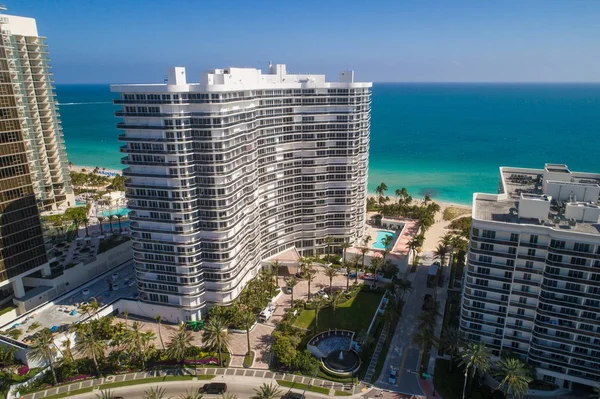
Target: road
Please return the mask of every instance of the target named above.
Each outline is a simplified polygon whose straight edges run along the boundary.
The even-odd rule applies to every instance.
[[[121,396],[128,399],[143,399],[144,393],[152,387],[160,386],[166,390],[165,398],[176,398],[180,395],[184,394],[188,391],[196,391],[205,384],[212,381],[202,380],[198,381],[176,381],[148,384],[117,388],[111,391],[114,396]],[[254,390],[264,383],[278,385],[274,380],[260,379],[249,377],[239,377],[235,376],[233,381],[229,378],[226,379],[216,378],[212,382],[225,382],[228,387],[227,392],[236,395],[238,399],[246,399],[256,394]],[[72,398],[83,399],[98,399],[97,395],[99,391],[93,393],[89,393],[71,396]],[[327,396],[309,392],[304,392],[307,399],[321,399]],[[223,398],[219,395],[203,394],[203,397],[208,399],[215,398]],[[290,388],[280,387],[282,394],[286,393]],[[302,390],[293,389],[292,391],[302,393]]]
[[[423,395],[418,380],[418,370],[420,350],[417,346],[412,344],[412,334],[416,327],[416,319],[422,310],[423,298],[427,293],[431,294],[433,290],[426,287],[428,262],[432,258],[424,256],[421,260],[423,264],[419,266],[412,282],[412,291],[405,296],[405,303],[402,316],[398,322],[386,360],[379,379],[375,384],[376,387],[411,395]],[[392,368],[398,369],[398,377],[395,384],[389,384],[389,376]]]

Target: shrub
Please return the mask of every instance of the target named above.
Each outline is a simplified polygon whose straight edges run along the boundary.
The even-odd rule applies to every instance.
[[[19,376],[24,376],[28,374],[30,370],[31,369],[27,366],[22,366],[18,368],[17,372]]]

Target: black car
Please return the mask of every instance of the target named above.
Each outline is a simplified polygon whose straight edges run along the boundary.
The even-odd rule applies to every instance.
[[[424,298],[423,307],[422,305],[422,310],[427,310],[432,306],[433,300],[432,295],[428,294],[426,294]]]
[[[217,394],[222,394],[226,392],[227,390],[227,385],[224,383],[208,383],[210,384],[206,384],[201,388],[199,389],[200,393]]]
[[[289,391],[291,392],[287,392],[281,399],[305,399],[305,397],[303,394]]]

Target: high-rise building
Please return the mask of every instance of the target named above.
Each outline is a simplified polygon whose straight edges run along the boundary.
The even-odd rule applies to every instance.
[[[370,83],[356,83],[352,71],[342,72],[338,82],[327,82],[324,75],[300,75],[287,73],[285,65],[269,65],[268,73],[249,68],[218,69],[202,74],[199,83],[187,83],[185,67],[171,68],[164,84],[114,85],[111,90],[121,95],[114,103],[123,105],[117,116],[124,120],[116,126],[125,132],[119,138],[123,143],[126,189],[129,205],[135,264],[142,301],[181,308],[181,319],[197,319],[206,305],[231,303],[245,286],[260,271],[262,260],[294,247],[304,256],[324,252],[326,236],[337,242],[353,241],[362,236],[365,220],[370,119]]]
[[[74,202],[63,138],[55,102],[49,65],[48,53],[44,38],[39,36],[34,19],[8,15],[0,15],[0,112],[2,117],[0,121],[0,281],[1,299],[7,292],[2,287],[12,281],[15,296],[20,297],[25,293],[19,276],[39,269],[47,259],[39,216],[39,210],[49,210]]]
[[[546,164],[544,169],[500,168],[500,194],[474,194],[473,207],[473,219],[462,302],[460,328],[470,339],[483,342],[490,347],[495,357],[507,352],[517,355],[535,367],[539,378],[564,388],[576,388],[580,385],[596,386],[600,376],[600,209],[598,205],[600,192],[600,174],[571,172],[566,165]]]

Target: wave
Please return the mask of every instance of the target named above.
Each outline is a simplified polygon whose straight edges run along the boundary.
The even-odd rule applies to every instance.
[[[112,102],[71,102],[69,103],[58,103],[56,104],[60,106],[79,105],[86,105],[105,104],[112,104]]]

